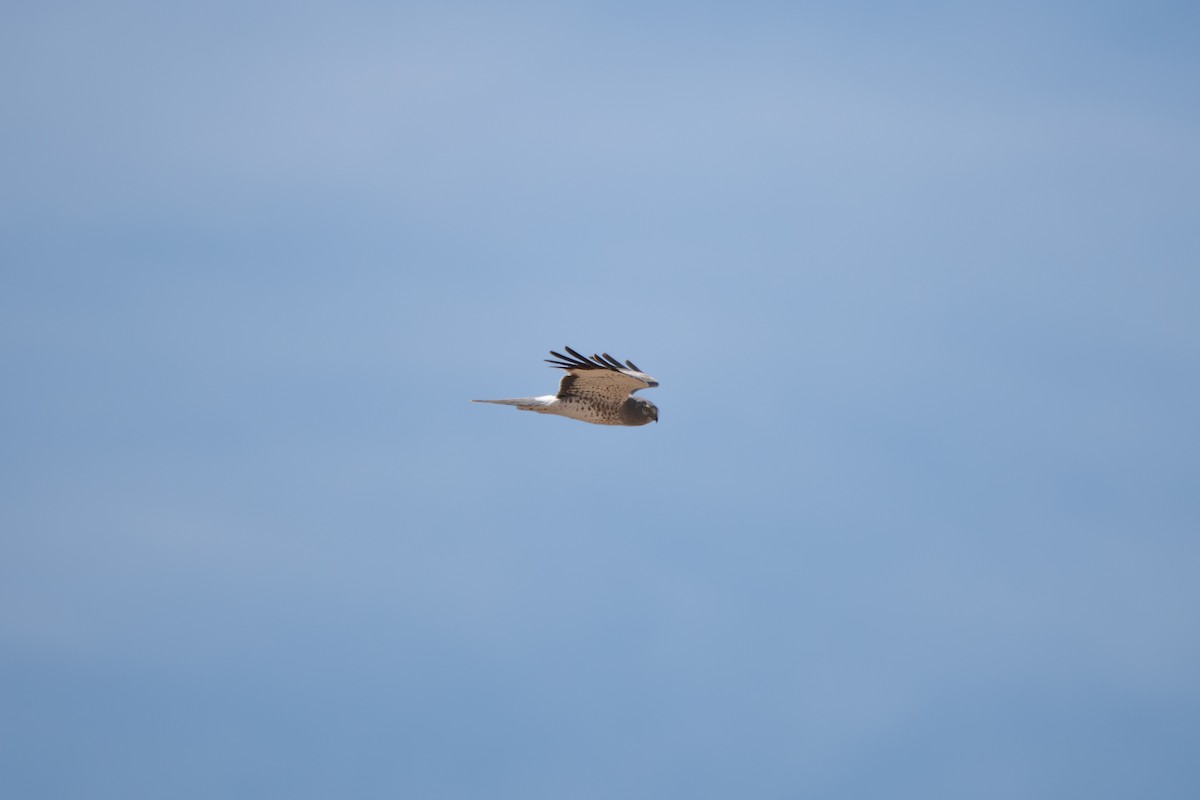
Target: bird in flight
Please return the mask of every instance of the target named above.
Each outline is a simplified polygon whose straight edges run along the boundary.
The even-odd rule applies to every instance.
[[[551,365],[566,371],[560,382],[557,395],[493,400],[475,400],[471,402],[513,405],[519,409],[562,416],[599,425],[638,426],[658,421],[658,408],[649,401],[632,395],[640,389],[658,387],[658,382],[627,360],[623,364],[606,353],[586,357],[566,346],[567,356],[550,350],[553,359],[544,359]]]

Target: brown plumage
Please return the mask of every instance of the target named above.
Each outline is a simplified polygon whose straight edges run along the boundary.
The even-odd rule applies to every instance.
[[[658,382],[627,360],[623,364],[606,353],[587,357],[566,346],[566,355],[550,350],[554,359],[544,359],[553,366],[565,370],[556,395],[496,400],[475,400],[471,402],[513,405],[520,409],[567,417],[594,424],[628,426],[639,426],[658,420],[658,408],[649,401],[632,395],[639,390],[658,386]]]

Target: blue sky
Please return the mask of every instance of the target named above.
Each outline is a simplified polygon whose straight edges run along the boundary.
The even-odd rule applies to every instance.
[[[516,4],[17,4],[0,27],[0,259],[0,419],[0,778],[19,797],[828,798],[1196,797],[1200,732],[1200,429],[1198,12],[1189,3],[1009,4]],[[661,425],[615,430],[466,402],[550,391],[558,378],[539,359],[564,345],[632,359],[657,378]]]

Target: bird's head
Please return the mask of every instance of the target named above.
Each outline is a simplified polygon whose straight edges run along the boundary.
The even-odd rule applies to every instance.
[[[651,402],[639,397],[630,397],[626,402],[624,412],[626,424],[637,425],[644,425],[652,421],[657,422],[659,417],[657,407]]]

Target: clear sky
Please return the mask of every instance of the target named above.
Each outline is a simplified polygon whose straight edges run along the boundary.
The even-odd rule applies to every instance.
[[[431,4],[426,3],[8,3],[0,30],[0,773],[6,796],[28,798],[919,798],[1200,797],[1200,13],[1193,2]],[[539,359],[565,345],[631,359],[657,378],[661,424],[617,430],[467,401],[550,392],[559,376]]]

